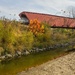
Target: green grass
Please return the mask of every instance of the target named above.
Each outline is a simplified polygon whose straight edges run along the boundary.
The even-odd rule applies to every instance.
[[[63,50],[64,49],[56,49],[58,50],[53,50],[41,52],[39,53],[31,54],[26,56],[22,56],[21,58],[14,59],[10,61],[3,64],[0,63],[0,75],[15,75],[20,72],[24,70],[27,70],[29,68],[34,66],[34,67],[46,62],[50,60],[54,59],[59,56],[65,53]]]

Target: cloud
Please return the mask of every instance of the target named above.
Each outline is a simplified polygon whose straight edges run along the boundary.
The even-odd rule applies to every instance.
[[[74,5],[75,7],[75,1],[67,0],[40,0],[42,1],[38,0],[35,0],[35,3],[38,5],[40,5],[48,9],[51,7],[52,8],[57,9],[55,10],[60,10],[64,9],[69,6]]]
[[[13,18],[18,18],[19,20],[18,14],[23,11],[37,12],[46,13],[50,14],[54,14],[54,16],[57,12],[58,14],[56,15],[62,15],[61,11],[62,12],[61,10],[67,10],[65,9],[69,6],[75,6],[75,0],[14,0],[16,1],[11,0],[5,1],[7,0],[0,0],[0,11],[1,11],[0,15],[4,15],[10,18],[12,17]],[[15,14],[16,14],[16,16],[12,16]],[[8,15],[11,14],[11,16]],[[58,13],[59,12],[61,13]]]

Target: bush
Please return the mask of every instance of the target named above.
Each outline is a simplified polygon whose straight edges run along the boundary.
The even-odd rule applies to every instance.
[[[47,24],[43,23],[42,25],[44,26],[44,33],[42,33],[38,32],[37,36],[35,37],[35,41],[34,46],[37,47],[41,48],[46,47],[47,47],[51,44],[52,40],[52,30],[51,29]]]
[[[24,25],[22,28],[19,24],[19,23],[14,22],[16,21],[9,21],[9,22],[5,20],[1,21],[0,22],[0,47],[1,47],[5,50],[3,51],[8,51],[12,53],[16,52],[14,51],[16,50],[20,50],[21,51],[27,49],[28,50],[32,48],[33,42],[34,41],[33,37],[33,33],[29,31],[25,30],[24,29]],[[23,31],[22,29],[23,27]]]
[[[14,46],[16,50],[28,50],[32,48],[33,42],[34,41],[32,32],[29,32],[25,31],[21,33],[21,36],[18,36],[16,39],[15,45]]]
[[[36,37],[38,33],[44,33],[45,32],[44,27],[45,26],[36,19],[35,20],[31,21],[33,20],[30,21],[29,28],[30,31],[33,32],[33,33]]]
[[[59,28],[54,28],[56,29],[51,28],[48,24],[44,23],[41,23],[37,20],[35,20],[31,21],[28,27],[25,26],[20,24],[20,23],[16,21],[4,20],[0,20],[0,56],[2,52],[7,52],[5,51],[12,53],[16,53],[14,52],[18,50],[20,51],[27,50],[31,50],[33,47],[40,48],[48,47],[55,44],[62,43],[67,40],[70,39],[74,38],[75,34],[74,32],[75,32],[74,30],[70,29],[70,30]]]

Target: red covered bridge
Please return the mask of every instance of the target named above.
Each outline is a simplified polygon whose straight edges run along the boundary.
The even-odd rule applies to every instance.
[[[48,23],[51,27],[55,27],[58,28],[56,27],[67,28],[75,28],[75,19],[73,18],[65,17],[53,15],[47,14],[37,13],[31,12],[27,12],[23,11],[25,12],[21,12],[19,15],[21,19],[22,22],[26,24],[29,24],[30,22],[30,20],[32,20],[36,19],[41,22],[45,22]]]

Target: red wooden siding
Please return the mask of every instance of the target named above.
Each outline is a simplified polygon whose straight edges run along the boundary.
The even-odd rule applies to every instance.
[[[26,16],[29,20],[33,20],[36,19],[40,21],[40,22],[44,22],[44,21],[48,23],[50,24],[48,25],[51,25],[53,27],[64,27],[71,28],[75,28],[75,19],[71,18],[58,16],[46,14],[39,13],[27,12],[22,12],[19,14],[20,18],[22,14]]]

